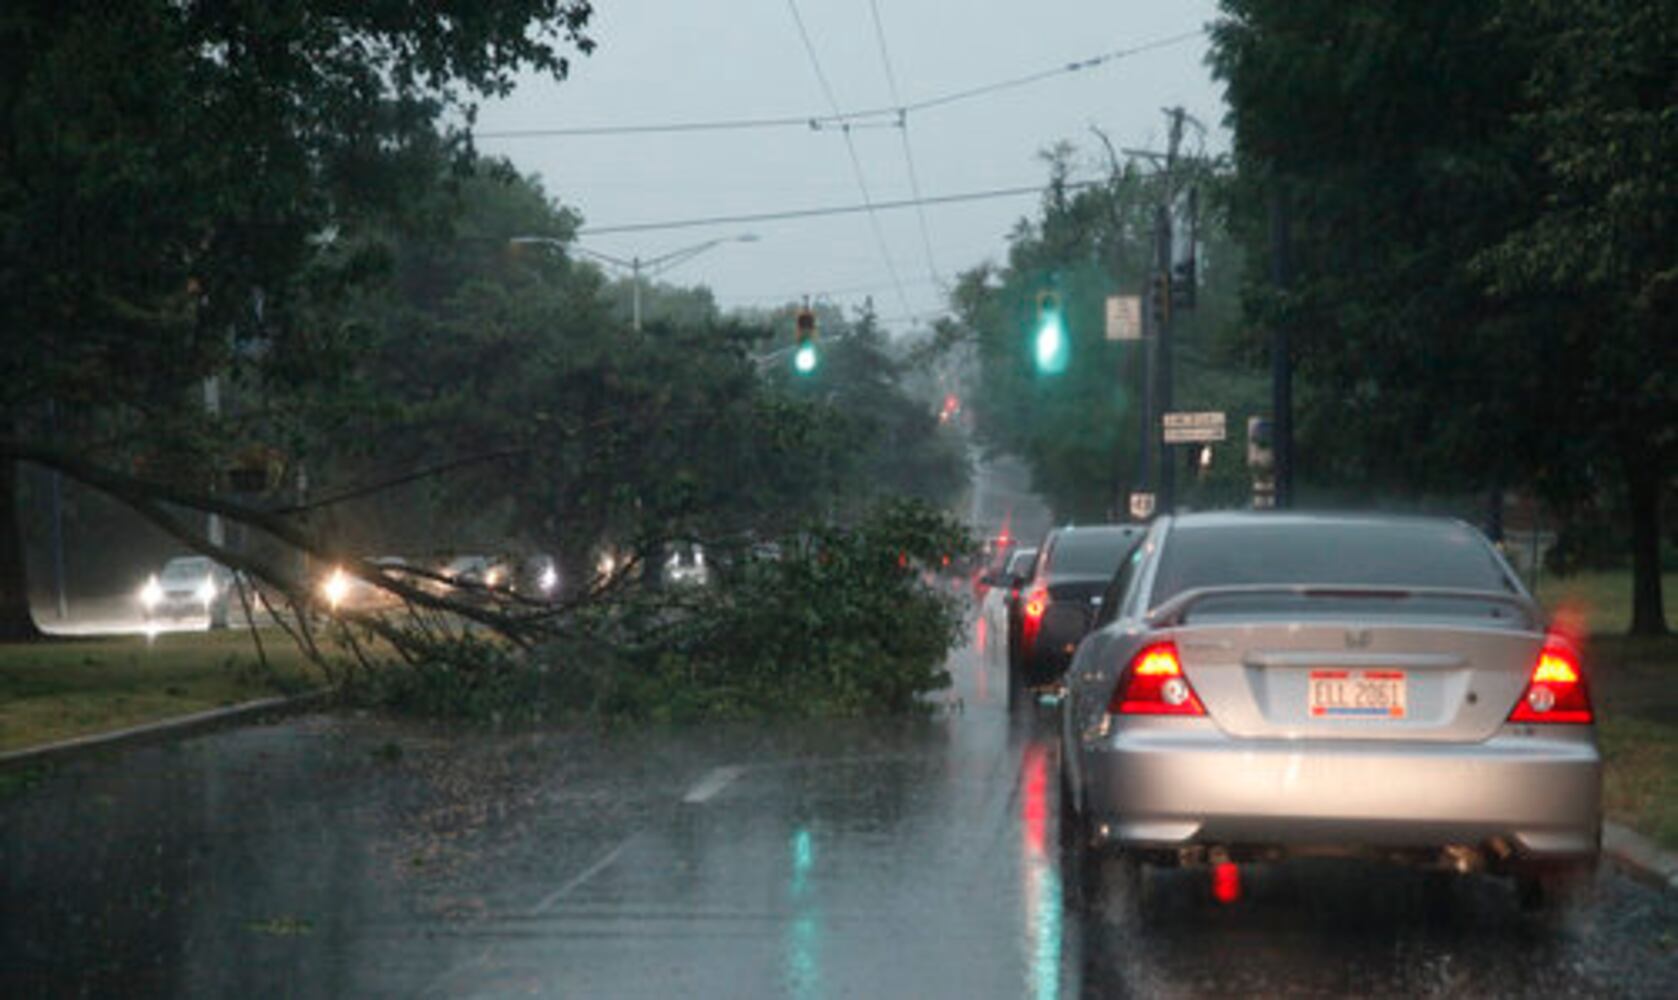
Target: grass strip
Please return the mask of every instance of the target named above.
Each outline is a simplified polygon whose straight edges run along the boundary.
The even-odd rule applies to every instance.
[[[111,731],[265,697],[302,691],[321,683],[321,678],[291,643],[278,634],[263,637],[270,669],[264,670],[248,630],[163,633],[157,635],[62,639],[23,644],[0,644],[0,751],[20,749],[87,734]]]

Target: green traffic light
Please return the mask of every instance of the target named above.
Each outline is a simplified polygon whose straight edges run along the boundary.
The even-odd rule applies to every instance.
[[[1040,308],[1034,344],[1034,358],[1039,374],[1058,374],[1064,371],[1068,363],[1069,345],[1064,324],[1058,308],[1046,305]]]
[[[816,369],[818,362],[818,355],[814,344],[806,342],[798,347],[794,356],[794,368],[800,375],[808,375]]]

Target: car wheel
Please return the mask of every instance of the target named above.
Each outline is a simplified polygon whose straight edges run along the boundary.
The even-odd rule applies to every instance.
[[[209,613],[209,628],[214,629],[224,629],[228,627],[229,611],[228,605],[224,602],[211,606]]]

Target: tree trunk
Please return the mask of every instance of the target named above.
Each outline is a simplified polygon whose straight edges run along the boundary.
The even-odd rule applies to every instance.
[[[1646,456],[1628,457],[1625,462],[1631,515],[1633,570],[1633,602],[1630,634],[1641,636],[1665,635],[1668,631],[1664,613],[1660,556],[1660,494],[1666,470],[1661,463],[1649,461]]]
[[[19,463],[11,458],[0,457],[0,641],[34,640],[43,637],[31,614],[27,568],[17,498]]]

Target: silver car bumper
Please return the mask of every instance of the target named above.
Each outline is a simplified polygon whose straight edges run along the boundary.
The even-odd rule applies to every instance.
[[[1084,811],[1103,840],[1124,846],[1259,845],[1287,848],[1327,847],[1432,848],[1503,841],[1525,859],[1595,856],[1599,846],[1601,759],[1589,730],[1572,727],[1534,734],[1529,727],[1506,727],[1483,744],[1353,741],[1239,741],[1230,739],[1207,720],[1146,720],[1082,744]]]

